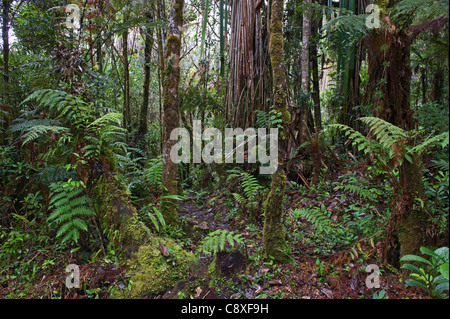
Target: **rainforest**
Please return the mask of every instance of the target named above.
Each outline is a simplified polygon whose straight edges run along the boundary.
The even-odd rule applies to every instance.
[[[449,299],[449,0],[1,0],[0,111],[0,299],[148,299],[168,305],[165,300],[190,301],[172,311],[210,315],[240,310],[276,315],[268,300],[351,299]],[[196,300],[225,300],[229,303],[200,303]],[[252,304],[230,303],[252,299]]]

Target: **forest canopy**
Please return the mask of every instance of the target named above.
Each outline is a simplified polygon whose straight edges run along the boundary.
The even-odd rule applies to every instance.
[[[449,60],[449,0],[169,0],[1,0],[0,156],[0,298],[275,299],[448,299],[449,289]]]

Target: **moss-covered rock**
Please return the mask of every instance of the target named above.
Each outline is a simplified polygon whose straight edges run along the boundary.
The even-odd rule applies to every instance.
[[[185,251],[170,238],[153,237],[149,239],[149,244],[140,246],[138,250],[132,257],[129,263],[130,268],[129,272],[133,274],[130,278],[133,284],[130,292],[127,288],[115,292],[112,298],[126,298],[137,299],[152,295],[157,295],[163,293],[168,289],[175,286],[179,281],[184,279],[188,276],[189,272],[197,262],[193,253]],[[167,257],[163,255],[160,247],[167,247],[169,254]]]

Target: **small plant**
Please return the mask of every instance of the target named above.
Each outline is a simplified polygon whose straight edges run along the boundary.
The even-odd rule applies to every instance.
[[[50,198],[50,208],[54,210],[47,219],[50,223],[59,226],[56,236],[57,237],[64,235],[62,238],[62,242],[73,241],[71,242],[77,243],[80,235],[80,231],[88,231],[88,226],[84,218],[93,216],[94,213],[89,206],[89,198],[83,193],[86,186],[82,181],[75,181],[70,179],[69,181],[65,182],[52,183],[50,186],[51,193]]]
[[[406,263],[401,267],[412,271],[411,275],[412,279],[406,280],[406,286],[414,286],[422,288],[432,297],[448,297],[449,283],[449,247],[442,247],[435,250],[434,251],[425,247],[421,247],[419,251],[431,257],[430,260],[423,257],[415,255],[406,255],[401,258],[401,262],[409,261],[418,263],[419,267],[412,264]]]
[[[227,230],[217,230],[208,234],[201,242],[201,246],[198,252],[202,252],[206,255],[215,254],[219,251],[223,251],[225,248],[227,242],[233,249],[236,244],[243,244],[243,240],[240,234],[235,234]]]

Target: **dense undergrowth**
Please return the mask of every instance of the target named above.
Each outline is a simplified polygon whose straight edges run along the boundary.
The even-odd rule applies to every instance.
[[[341,1],[338,8],[317,3],[308,6],[301,1],[257,1],[203,1],[186,1],[182,56],[164,56],[164,48],[181,42],[167,31],[176,23],[162,12],[170,6],[168,1],[84,1],[89,23],[77,32],[66,27],[66,1],[2,1],[1,8],[3,50],[0,95],[0,298],[102,298],[207,299],[211,298],[340,299],[403,299],[448,298],[449,166],[448,76],[443,71],[448,69],[448,16],[441,16],[449,1],[421,0],[388,1],[382,11],[387,29],[367,30],[355,1]],[[281,129],[279,178],[259,174],[259,164],[180,164],[171,166],[178,178],[177,191],[168,194],[163,182],[167,124],[179,125],[192,134],[196,118],[205,128],[246,127]],[[264,238],[269,198],[273,199],[274,212],[281,206],[282,229],[278,228],[286,264],[267,254]],[[79,267],[79,287],[68,287],[68,265]],[[271,4],[281,18],[269,30]],[[174,124],[163,108],[173,101],[172,115],[180,116]],[[253,10],[252,21],[236,21],[245,10]],[[180,211],[176,222],[166,219],[168,212]],[[226,27],[228,15],[234,19],[228,40]],[[314,25],[309,35],[303,31],[304,20]],[[402,253],[421,240],[414,255]],[[9,45],[8,29],[14,30],[14,45]],[[248,44],[242,56],[237,43]],[[233,30],[237,26],[248,27],[248,32]],[[256,148],[241,153],[247,159]],[[181,76],[171,73],[181,65]],[[167,86],[177,97],[169,99]],[[272,81],[284,88],[274,90]],[[219,23],[219,36],[212,32]],[[242,133],[235,141],[245,141]],[[237,3],[249,8],[238,9]]]

